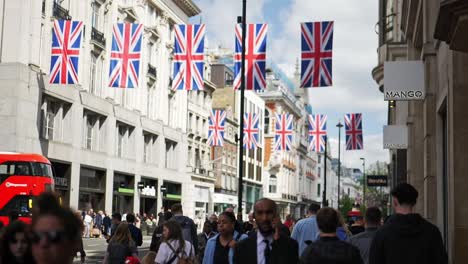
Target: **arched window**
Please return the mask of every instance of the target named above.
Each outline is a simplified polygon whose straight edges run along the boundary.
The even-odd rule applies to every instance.
[[[269,134],[270,132],[270,113],[268,109],[265,109],[264,120],[264,132],[265,134]]]
[[[276,193],[277,191],[277,177],[275,175],[271,175],[269,181],[269,193]]]

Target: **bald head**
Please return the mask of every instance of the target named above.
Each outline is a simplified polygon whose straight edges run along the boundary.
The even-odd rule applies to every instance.
[[[274,230],[273,225],[273,220],[277,215],[277,207],[276,203],[272,200],[267,198],[262,198],[255,203],[254,208],[254,217],[258,227],[259,231],[264,235],[268,235],[272,234]]]
[[[277,204],[272,200],[268,198],[262,198],[258,200],[257,201],[254,206],[254,214],[260,207],[263,208],[270,208],[273,212],[273,214],[277,214]]]

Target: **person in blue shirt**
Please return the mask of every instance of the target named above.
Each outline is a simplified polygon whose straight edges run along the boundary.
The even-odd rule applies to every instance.
[[[231,212],[224,212],[219,215],[218,220],[218,234],[208,240],[206,246],[203,260],[203,264],[233,264],[234,247],[237,242],[246,238],[247,238],[247,235],[238,233],[235,229],[236,220],[235,215]]]
[[[316,216],[317,213],[320,208],[320,205],[312,203],[309,207],[308,212],[308,217],[298,221],[294,227],[291,237],[297,241],[299,246],[299,256],[301,256],[306,247],[311,243],[317,240],[319,236],[319,230],[317,225]]]

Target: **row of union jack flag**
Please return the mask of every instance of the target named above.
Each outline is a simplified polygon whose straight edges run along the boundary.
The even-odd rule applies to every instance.
[[[309,151],[320,152],[324,152],[327,141],[327,132],[326,125],[327,115],[316,114],[318,115],[308,115],[309,125]],[[363,141],[362,118],[362,114],[360,113],[345,114],[345,124],[346,146],[346,150],[361,150],[364,148]]]
[[[332,57],[333,35],[333,21],[319,22],[301,23],[301,88],[332,86]],[[173,90],[203,90],[204,51],[205,25],[201,24],[188,25],[183,23],[174,27],[175,38],[174,48],[172,86]],[[109,73],[109,87],[134,88],[138,86],[141,63],[141,53],[143,24],[118,23],[113,26]],[[55,20],[53,27],[50,76],[50,83],[59,84],[78,84],[79,57],[82,38],[83,21]],[[246,24],[245,71],[245,90],[261,90],[266,88],[265,68],[266,64],[267,24]],[[234,89],[241,89],[242,26],[238,24],[235,28],[234,79]]]
[[[308,115],[309,133],[309,151],[318,152],[324,152],[327,141],[327,130],[326,125],[327,119],[326,115],[316,114],[318,115]],[[276,114],[275,127],[275,151],[289,151],[292,149],[293,137],[293,115],[284,113],[282,114]],[[359,150],[363,149],[362,114],[360,113],[345,114],[346,150]],[[224,138],[226,112],[221,110],[212,110],[209,121],[208,144],[212,146],[223,146]],[[254,113],[245,113],[243,120],[243,128],[244,132],[243,143],[244,148],[249,149],[253,149],[259,146],[259,115]]]

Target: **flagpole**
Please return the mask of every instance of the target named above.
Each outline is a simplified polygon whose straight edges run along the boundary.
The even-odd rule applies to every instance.
[[[327,143],[327,142],[328,137],[325,141],[324,159],[324,187],[323,191],[322,206],[324,207],[328,206],[327,200],[326,197],[327,179]]]
[[[241,69],[240,102],[240,108],[239,131],[240,136],[239,139],[239,163],[238,167],[239,171],[238,188],[238,214],[237,218],[242,221],[242,212],[243,208],[242,204],[243,192],[243,171],[244,173],[243,164],[243,142],[244,134],[243,127],[244,105],[245,76],[245,54],[246,32],[246,4],[247,0],[242,0],[242,16],[241,20],[242,28],[242,42],[241,65]],[[239,22],[239,16],[238,18],[238,24]]]

